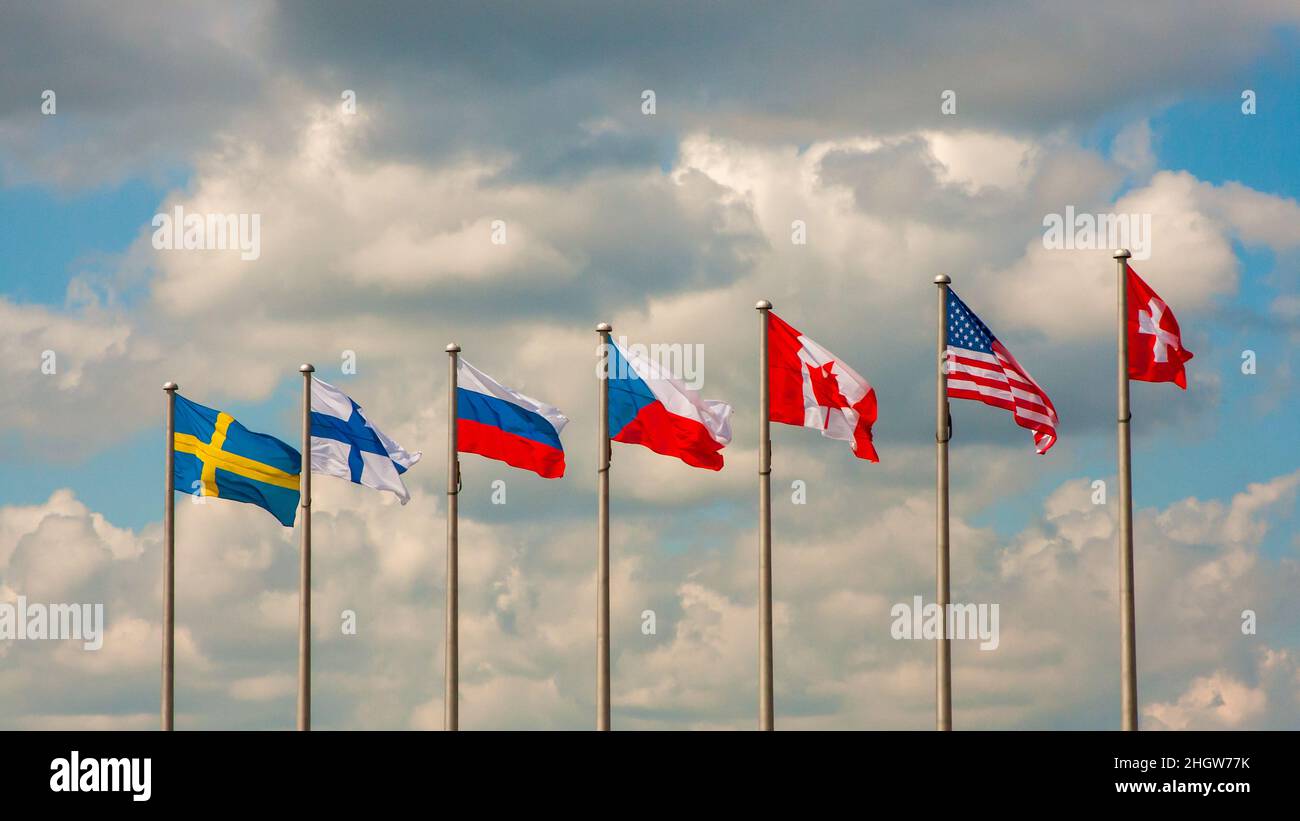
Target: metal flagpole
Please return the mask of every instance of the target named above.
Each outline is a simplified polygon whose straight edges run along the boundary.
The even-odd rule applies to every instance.
[[[598,516],[597,597],[597,663],[596,718],[597,730],[610,731],[610,647],[609,624],[610,602],[609,571],[609,489],[610,443],[608,427],[608,374],[610,335],[612,328],[609,323],[602,322],[595,327],[601,342],[598,357]]]
[[[949,484],[948,443],[951,437],[951,423],[947,393],[946,362],[947,334],[947,296],[951,277],[942,274],[933,278],[938,290],[936,381],[936,463],[937,467],[936,488],[936,596],[940,617],[940,635],[936,645],[936,729],[942,731],[952,730],[951,699],[951,643],[948,632],[948,608],[950,596],[949,571]]]
[[[444,730],[458,731],[458,495],[460,487],[457,434],[457,374],[458,354],[461,349],[456,343],[449,343],[445,349],[449,356],[448,433],[447,524],[446,618],[445,635],[445,691]]]
[[[300,580],[298,686],[297,713],[297,730],[310,731],[310,688],[311,654],[310,636],[311,620],[311,397],[314,368],[311,364],[302,364],[299,369],[303,376],[302,437],[302,458],[300,474],[300,505],[302,513],[300,527]]]
[[[1127,249],[1120,249],[1113,254],[1117,264],[1117,385],[1118,393],[1117,438],[1120,493],[1119,530],[1119,576],[1121,631],[1122,730],[1133,731],[1138,730],[1133,547],[1131,506],[1132,502],[1130,432],[1131,414],[1129,400],[1127,305],[1127,262],[1131,255]]]
[[[759,517],[760,531],[759,582],[760,654],[759,677],[759,730],[770,731],[774,729],[772,614],[770,478],[771,474],[769,354],[768,343],[769,314],[773,303],[761,299],[754,305],[760,317],[759,367],[760,371],[759,478]]]
[[[163,626],[162,647],[161,730],[168,731],[174,730],[174,538],[175,534],[174,467],[174,416],[176,383],[169,381],[162,386],[166,395],[165,426],[166,447],[165,464],[165,486],[163,566]]]

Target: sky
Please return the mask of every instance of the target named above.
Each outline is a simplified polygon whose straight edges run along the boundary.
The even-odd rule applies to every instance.
[[[1109,248],[1046,248],[1044,218],[1073,211],[1150,217],[1150,256],[1132,263],[1177,315],[1189,351],[1188,386],[1132,385],[1138,687],[1143,728],[1300,728],[1300,608],[1296,608],[1300,450],[1290,405],[1300,389],[1300,155],[1300,9],[1292,2],[998,3],[378,3],[7,4],[0,13],[0,459],[0,601],[103,602],[108,623],[102,650],[56,641],[0,641],[0,728],[157,727],[165,382],[252,428],[296,443],[301,361],[350,394],[385,432],[424,459],[406,474],[410,503],[329,477],[314,481],[313,727],[439,729],[442,717],[447,342],[497,380],[562,409],[568,474],[552,482],[467,454],[460,506],[461,728],[590,729],[595,713],[595,323],[607,321],[631,342],[699,345],[704,396],[732,403],[734,438],[717,473],[615,443],[612,472],[612,704],[615,729],[751,729],[757,724],[757,299],[846,361],[876,388],[878,465],[856,459],[846,444],[780,424],[773,429],[775,705],[778,729],[921,729],[933,726],[934,644],[891,637],[891,606],[934,595],[934,275],[942,273],[1055,401],[1060,442],[1044,457],[1007,413],[966,401],[952,403],[952,599],[1000,607],[999,647],[953,642],[953,726],[960,729],[1111,729],[1120,726],[1114,417],[1114,265]],[[177,728],[292,728],[296,671],[297,535],[251,505],[177,497]],[[174,212],[258,215],[260,251],[155,248],[153,218]]]

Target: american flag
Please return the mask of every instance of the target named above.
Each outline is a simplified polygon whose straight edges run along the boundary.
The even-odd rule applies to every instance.
[[[947,301],[948,322],[946,355],[947,373],[947,393],[950,398],[974,400],[1012,412],[1018,425],[1033,431],[1037,452],[1044,455],[1055,443],[1058,417],[1052,402],[1043,390],[968,306],[950,288]]]

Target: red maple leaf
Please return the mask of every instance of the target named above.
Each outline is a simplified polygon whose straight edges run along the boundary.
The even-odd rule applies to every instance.
[[[819,406],[830,408],[848,408],[850,403],[839,390],[837,377],[831,372],[834,362],[829,362],[819,367],[814,367],[805,363],[809,373],[810,383],[816,400]]]

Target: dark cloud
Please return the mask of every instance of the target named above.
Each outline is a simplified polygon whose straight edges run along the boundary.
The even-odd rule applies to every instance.
[[[926,140],[913,136],[870,152],[847,150],[830,151],[822,161],[820,168],[822,180],[829,185],[844,185],[851,189],[858,209],[886,220],[922,220],[947,223],[992,220],[1005,215],[1016,199],[998,190],[988,189],[970,192],[960,185],[943,183],[942,178],[944,167],[933,155]]]
[[[0,183],[33,181],[73,188],[119,179],[129,173],[151,173],[190,162],[194,151],[257,109],[265,108],[272,81],[261,35],[261,3],[216,7],[199,3],[90,5],[66,2],[6,6],[0,25],[0,49],[5,67],[0,73],[0,149]],[[41,95],[46,88],[56,93],[57,113],[52,117],[41,114]]]
[[[655,89],[659,102],[658,123],[799,142],[863,130],[885,133],[956,124],[1042,131],[1085,122],[1131,103],[1160,104],[1173,90],[1216,86],[1272,48],[1274,27],[1297,22],[1300,15],[1276,3],[1239,4],[1229,16],[1210,4],[1109,2],[1054,8],[1031,2],[971,5],[950,3],[828,2],[809,4],[715,2],[522,4],[502,1],[471,5],[413,2],[362,5],[340,2],[282,4],[273,24],[274,39],[290,62],[337,81],[349,76],[383,90],[403,87],[402,97],[427,95],[475,118],[484,105],[491,105],[493,122],[517,126],[472,136],[511,148],[525,157],[586,117],[636,113],[642,89]],[[939,94],[947,88],[958,92],[958,117],[944,118],[939,111]],[[453,135],[461,118],[452,117],[435,137]]]
[[[87,6],[57,3],[8,7],[0,42],[7,69],[0,78],[0,139],[11,151],[7,179],[56,178],[68,184],[101,179],[167,156],[181,159],[233,122],[279,134],[286,98],[305,93],[333,105],[345,87],[384,121],[373,148],[393,156],[423,156],[498,148],[515,156],[519,176],[574,174],[608,165],[661,165],[671,154],[672,136],[690,129],[799,144],[858,132],[901,133],[919,128],[992,128],[1037,132],[1090,123],[1106,113],[1138,106],[1150,109],[1189,89],[1222,89],[1241,70],[1281,48],[1274,32],[1300,20],[1294,6],[1264,1],[1237,4],[1229,15],[1213,4],[1107,2],[1052,8],[1025,0],[989,6],[938,2],[694,3],[342,2]],[[59,143],[68,153],[59,166],[40,154],[38,99],[45,87],[60,93]],[[583,145],[585,123],[612,118],[630,134]],[[645,88],[659,95],[655,117],[642,116],[639,97]],[[957,116],[939,112],[940,93],[957,91]]]

